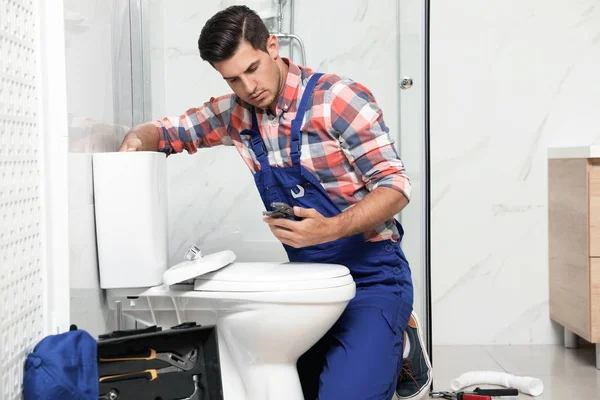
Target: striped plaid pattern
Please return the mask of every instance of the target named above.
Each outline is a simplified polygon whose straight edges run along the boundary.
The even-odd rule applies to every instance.
[[[308,104],[302,127],[302,147],[301,164],[319,180],[341,212],[356,203],[377,187],[388,187],[400,191],[409,199],[411,186],[403,165],[394,147],[381,110],[369,90],[357,82],[332,74],[325,74],[317,83],[312,99]],[[192,155],[199,148],[220,145],[232,145],[236,147],[244,161],[253,173],[260,170],[260,164],[251,149],[249,136],[239,134],[245,129],[250,129],[252,124],[252,106],[244,102],[233,93],[212,99],[201,106],[187,110],[185,114],[175,117],[166,117],[154,123],[160,131],[160,150],[168,154],[186,151]],[[308,80],[313,73],[311,69],[296,65],[287,59],[283,59],[290,66],[285,86],[274,116],[269,110],[256,109],[258,121],[270,164],[274,167],[283,167],[291,165],[290,151],[291,123],[296,116],[296,111]],[[369,241],[398,240],[398,231],[392,218],[371,232],[364,233]]]

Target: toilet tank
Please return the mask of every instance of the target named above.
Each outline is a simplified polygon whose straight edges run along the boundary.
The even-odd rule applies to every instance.
[[[166,171],[166,154],[157,152],[114,152],[93,154],[93,179],[100,285],[103,289],[148,287],[162,284],[162,275],[167,268],[168,256],[167,184]]]

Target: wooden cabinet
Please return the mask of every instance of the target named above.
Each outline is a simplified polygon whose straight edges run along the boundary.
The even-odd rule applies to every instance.
[[[548,163],[548,206],[549,252],[550,318],[565,328],[592,343],[600,343],[600,158],[549,158]]]

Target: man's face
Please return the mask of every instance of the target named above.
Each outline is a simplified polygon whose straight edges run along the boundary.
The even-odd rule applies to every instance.
[[[275,60],[278,58],[278,45],[276,37],[271,35],[267,43],[267,52],[255,49],[244,39],[232,57],[226,60],[214,63],[215,68],[228,83],[232,90],[243,100],[259,108],[266,108],[278,100],[279,92],[282,84],[281,79],[281,73]]]

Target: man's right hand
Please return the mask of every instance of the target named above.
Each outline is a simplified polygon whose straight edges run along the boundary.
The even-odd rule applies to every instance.
[[[123,143],[121,143],[121,147],[119,147],[119,151],[136,151],[141,150],[142,146],[142,142],[139,137],[135,134],[127,134],[123,140]]]
[[[119,152],[136,151],[158,151],[159,141],[159,132],[156,126],[151,123],[143,123],[145,124],[140,124],[131,129],[124,138],[122,143],[118,150]]]
[[[120,152],[133,151],[137,151],[141,150],[142,146],[142,142],[140,138],[134,133],[133,134],[129,133],[124,139],[119,149],[117,150]]]

